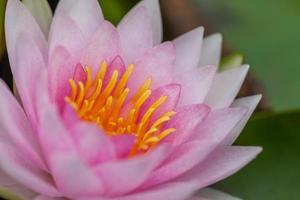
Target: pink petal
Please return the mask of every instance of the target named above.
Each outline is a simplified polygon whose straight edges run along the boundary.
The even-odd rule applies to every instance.
[[[66,104],[66,107],[65,105],[62,115],[62,119],[63,117],[64,124],[67,129],[71,130],[75,123],[76,124],[81,122],[81,121],[73,107],[70,107],[72,106]]]
[[[24,0],[22,1],[31,13],[34,18],[39,25],[46,38],[47,38],[49,31],[50,26],[52,21],[53,15],[49,4],[46,0],[36,1],[28,0]]]
[[[135,136],[131,135],[119,135],[111,138],[111,140],[114,144],[115,148],[115,151],[118,158],[127,158],[127,157],[129,154],[131,149],[134,144],[135,140]]]
[[[172,153],[162,165],[152,173],[149,179],[145,182],[144,186],[146,188],[166,182],[186,172],[195,166],[203,160],[204,160],[207,155],[214,149],[215,145],[210,141],[204,140],[195,141],[186,143],[179,146],[174,149]]]
[[[36,136],[30,126],[30,123],[27,118],[23,110],[9,90],[7,86],[0,80],[0,119],[1,117],[0,126],[1,134],[7,133],[8,134],[3,136],[8,140],[13,142],[21,152],[23,152],[24,156],[31,161],[40,168],[44,170],[48,170],[42,157],[41,150],[37,140],[35,137]]]
[[[151,20],[152,30],[153,39],[154,45],[159,44],[160,44],[162,40],[163,32],[161,13],[160,9],[159,0],[143,0],[135,6],[130,12],[136,12],[136,8],[137,9],[140,7],[144,7],[146,10]]]
[[[160,86],[166,85],[172,82],[172,72],[175,60],[175,50],[174,45],[170,42],[166,42],[159,45],[147,51],[144,56],[135,62],[136,67],[128,83],[129,88],[133,91],[137,91],[137,90],[148,78],[152,78],[152,88],[154,89]]]
[[[228,108],[230,109],[225,109],[217,110],[210,112],[210,113],[202,123],[200,123],[196,129],[195,133],[190,140],[200,140],[208,138],[212,140],[216,140],[219,143],[223,142],[224,139],[230,134],[233,129],[238,123],[245,115],[248,109],[244,108]]]
[[[0,187],[3,191],[3,189],[8,192],[19,197],[22,197],[22,199],[27,200],[32,200],[35,195],[36,197],[36,193],[29,189],[18,183],[10,177],[5,174],[4,172],[0,171]]]
[[[244,115],[246,110],[242,109],[232,109],[230,110],[221,110],[217,112],[215,111],[208,115],[202,122],[198,123],[198,127],[194,130],[190,131],[192,133],[186,134],[190,137],[185,136],[185,139],[189,139],[192,143],[187,143],[183,145],[178,146],[173,152],[174,158],[169,161],[166,161],[166,165],[162,166],[162,170],[158,169],[158,174],[154,173],[153,183],[159,183],[168,180],[177,176],[185,172],[193,167],[199,163],[217,147],[223,141],[233,128]],[[170,134],[170,137],[174,137],[177,141],[176,133],[175,131],[174,136]],[[195,143],[195,147],[188,145]],[[189,152],[188,148],[191,148],[190,152]]]
[[[59,150],[63,150],[76,149],[72,138],[69,133],[65,128],[61,117],[58,112],[56,105],[50,100],[49,94],[47,91],[47,79],[46,74],[42,74],[37,80],[41,83],[37,87],[37,95],[39,95],[39,98],[37,98],[38,118],[39,122],[38,130],[38,138],[40,142],[43,152],[46,157],[52,153]],[[51,134],[48,133],[51,132]]]
[[[51,166],[52,173],[58,188],[68,197],[72,199],[77,198],[83,196],[97,196],[103,194],[103,187],[102,182],[88,167],[79,157],[75,152],[71,151],[62,151],[51,155],[49,162]]]
[[[168,145],[160,145],[155,149],[147,154],[129,159],[120,160],[112,162],[107,162],[99,165],[94,169],[103,181],[105,186],[106,195],[111,196],[119,195],[127,193],[135,189],[143,183],[150,174],[161,162],[165,157],[168,151]]]
[[[200,66],[204,66],[209,65],[219,66],[221,56],[222,46],[222,35],[220,34],[214,34],[204,38],[203,44],[201,57],[200,62]]]
[[[11,66],[13,69],[16,65],[16,57],[17,49],[21,46],[18,42],[19,38],[21,34],[25,34],[32,38],[32,40],[36,42],[37,47],[41,53],[44,60],[48,56],[46,55],[47,51],[47,43],[45,38],[43,34],[35,20],[31,14],[22,3],[18,0],[10,0],[7,4],[5,20],[5,31],[7,48]]]
[[[204,161],[193,169],[180,177],[176,180],[179,181],[190,182],[196,184],[199,188],[203,188],[207,186],[217,182],[233,174],[239,170],[247,164],[252,160],[263,150],[259,147],[247,147],[229,146],[225,146],[218,149]]]
[[[61,0],[58,5],[57,7],[57,11],[62,10],[74,21],[84,35],[86,39],[90,37],[93,33],[99,26],[104,19],[103,16],[101,9],[97,0],[84,0],[86,1],[78,0]]]
[[[138,192],[134,194],[126,196],[119,200],[155,200],[168,200],[166,199],[175,200],[181,200],[186,199],[190,196],[196,191],[195,185],[182,182],[171,182],[173,183],[164,184],[154,188],[140,192],[141,193]]]
[[[179,74],[175,76],[173,80],[178,83],[181,84],[182,88],[182,95],[179,103],[180,105],[195,104],[203,103],[206,96],[209,91],[210,88],[214,78],[216,71],[216,67],[214,66],[204,66],[206,67],[196,68]]]
[[[187,200],[208,200],[210,199],[206,199],[198,197],[192,197]]]
[[[62,46],[57,46],[53,51],[51,56],[50,58],[48,70],[48,76],[51,99],[56,102],[59,107],[62,108],[65,104],[65,102],[64,97],[68,95],[71,89],[68,80],[74,77],[75,71],[77,66],[75,61],[67,50]]]
[[[0,166],[3,171],[8,175],[21,184],[25,186],[33,191],[51,196],[58,196],[59,194],[55,187],[50,175],[38,169],[29,162],[25,160],[22,154],[16,149],[10,145],[0,142]]]
[[[99,128],[93,124],[89,124],[81,122],[75,125],[73,124],[72,132],[72,136],[73,136],[77,146],[77,148],[82,157],[85,161],[91,165],[95,165],[96,164],[114,159],[116,157],[115,152],[114,145],[108,137]]]
[[[175,148],[168,160],[164,162],[161,168],[157,169],[153,174],[149,181],[147,181],[146,186],[151,185],[158,184],[174,178],[187,171],[199,163],[215,149],[224,139],[230,132],[237,122],[242,118],[245,113],[243,110],[239,109],[226,110],[217,112],[210,114],[201,124],[201,120],[207,115],[207,108],[204,107],[204,116],[200,117],[199,115],[200,120],[198,122],[199,127],[195,130],[188,130],[191,132],[184,137],[179,139],[181,143],[188,139],[192,142],[179,145],[177,148]],[[170,134],[170,137],[174,137],[176,141],[177,140],[175,131],[174,136]],[[191,140],[191,135],[194,137],[197,136],[197,137]],[[187,124],[183,122],[177,122],[179,123],[183,123],[183,125]],[[197,118],[195,115],[190,118]],[[194,124],[194,128],[198,124]],[[191,133],[195,133],[193,136]],[[184,126],[182,127],[184,131]]]
[[[225,71],[216,75],[210,90],[206,97],[205,102],[206,103],[210,106],[215,109],[229,107],[235,98],[247,74],[249,67],[248,65],[243,65],[243,66],[229,70]]]
[[[111,63],[117,56],[121,55],[120,48],[121,50],[118,31],[116,29],[112,24],[107,21],[103,21],[100,26],[97,30],[91,37],[89,40],[88,45],[84,52],[83,56],[81,60],[81,64],[84,66],[89,66],[93,68],[94,72],[96,72],[99,70],[100,64],[104,61],[108,62],[106,63]]]
[[[56,198],[44,196],[39,196],[33,199],[34,200],[67,200],[64,198],[58,198],[60,197]]]
[[[50,104],[46,94],[41,92],[41,96],[39,104],[40,108],[40,123],[39,138],[48,162],[52,174],[56,184],[60,191],[61,191],[69,198],[79,197],[83,195],[100,195],[103,190],[102,183],[100,180],[82,160],[76,149],[74,142],[69,132],[65,128],[54,106]]]
[[[65,13],[61,10],[56,13],[54,17],[49,36],[49,45],[50,47],[48,67],[49,75],[49,86],[52,99],[56,101],[61,109],[65,103],[64,98],[70,91],[70,87],[68,81],[71,78],[73,78],[75,71],[77,65],[82,55],[83,49],[86,45],[86,41],[81,31],[74,21]]]
[[[118,57],[115,57],[109,65],[105,76],[104,81],[103,87],[105,87],[111,79],[112,75],[115,70],[118,71],[118,81],[120,80],[123,74],[126,70],[126,68],[122,58],[120,56],[116,56]]]
[[[262,96],[260,95],[254,95],[256,96],[251,96],[242,98],[235,100],[231,107],[244,107],[248,109],[248,111],[247,113],[238,123],[228,136],[227,135],[225,139],[223,142],[224,145],[229,145],[233,144],[233,143],[239,135],[254,111]]]
[[[186,199],[192,195],[196,190],[195,185],[189,183],[179,182],[173,182],[175,183],[170,183],[158,186],[159,187],[152,188],[148,190],[141,191],[137,191],[134,193],[120,197],[110,198],[80,198],[77,200],[181,200]]]
[[[118,30],[120,34],[120,39],[123,52],[125,60],[127,64],[133,63],[136,59],[140,57],[149,49],[153,46],[151,21],[145,8],[140,6],[127,14],[122,20],[118,26]]]
[[[179,98],[180,98],[181,86],[177,84],[170,84],[158,88],[152,92],[151,96],[149,98],[143,105],[141,108],[141,111],[140,116],[143,116],[149,107],[162,96],[167,96],[167,98],[166,102],[157,109],[154,113],[152,117],[152,122],[162,116],[165,112],[174,111],[177,105]]]
[[[176,55],[175,74],[179,75],[184,72],[193,70],[194,69],[198,66],[200,58],[202,46],[203,37],[203,33],[204,31],[203,27],[199,27],[177,38],[173,41],[176,49]]]
[[[196,105],[188,105],[180,108],[176,110],[176,115],[167,123],[165,128],[174,128],[177,130],[176,131],[164,139],[165,142],[171,142],[175,146],[179,145],[187,141],[191,137],[194,132],[196,127],[204,120],[210,111],[210,108],[203,104],[198,104]]]
[[[66,14],[63,10],[57,10],[56,14],[54,16],[49,35],[49,58],[50,56],[49,62],[52,62],[52,54],[53,56],[55,50],[60,46],[64,48],[72,57],[78,61],[86,44],[86,38],[84,38],[83,33],[72,18]],[[49,63],[51,69],[51,67],[57,67],[55,66],[51,66],[50,64]],[[73,66],[68,66],[71,67]]]
[[[197,195],[201,196],[201,197],[206,199],[221,200],[242,200],[238,198],[237,198],[223,192],[210,188],[206,188],[197,193]]]
[[[18,40],[18,48],[16,54],[15,61],[11,65],[12,73],[13,73],[17,88],[21,98],[25,111],[32,123],[36,122],[36,110],[35,106],[36,102],[35,95],[37,82],[36,81],[42,71],[46,69],[45,63],[41,52],[37,45],[33,39],[33,38],[28,35],[21,34]]]

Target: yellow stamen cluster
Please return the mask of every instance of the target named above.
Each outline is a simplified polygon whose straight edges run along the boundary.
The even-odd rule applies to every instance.
[[[134,155],[140,152],[145,152],[159,143],[164,138],[176,130],[173,128],[163,129],[164,124],[170,120],[172,116],[176,114],[174,111],[170,111],[166,112],[160,116],[154,122],[151,118],[156,110],[167,101],[167,96],[162,96],[156,100],[153,104],[149,106],[141,117],[141,108],[149,97],[151,96],[151,79],[147,79],[134,95],[128,100],[129,90],[127,83],[134,69],[134,65],[129,65],[119,80],[119,71],[114,70],[108,82],[104,87],[103,83],[104,79],[107,75],[107,63],[103,62],[95,77],[92,76],[92,71],[90,67],[85,67],[86,78],[85,82],[70,79],[69,83],[71,87],[71,94],[64,99],[72,106],[81,119],[90,122],[95,123],[104,130],[105,133],[110,136],[126,134],[130,134],[135,135],[136,139],[131,151],[130,155]],[[126,107],[130,105],[130,109],[124,109],[125,100],[127,100]]]

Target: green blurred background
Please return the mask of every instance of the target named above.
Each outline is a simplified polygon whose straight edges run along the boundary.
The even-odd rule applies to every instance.
[[[200,25],[204,25],[206,29],[206,35],[216,32],[222,33],[224,37],[224,57],[237,53],[243,54],[245,63],[249,63],[252,67],[240,94],[242,96],[262,93],[264,97],[257,111],[236,143],[238,145],[254,145],[263,147],[264,151],[255,161],[235,175],[214,186],[219,189],[247,200],[287,200],[298,200],[300,195],[300,82],[300,68],[298,52],[300,52],[300,0],[226,0],[161,0],[162,12],[164,21],[165,39],[171,39]],[[116,24],[138,0],[99,0],[106,18]],[[2,57],[0,75],[11,86],[11,74],[9,68],[3,41],[0,50]],[[0,0],[0,23],[3,23],[3,17],[5,0]],[[49,0],[53,10],[57,4],[57,0]],[[4,39],[3,26],[0,30],[0,42]]]
[[[206,20],[214,26],[219,31],[223,33],[225,39],[233,50],[245,53],[246,62],[251,64],[253,72],[265,87],[267,97],[275,110],[280,110],[291,109],[300,107],[300,66],[298,61],[300,49],[300,1],[296,0],[236,0],[225,1],[221,0],[195,0],[198,10]]]

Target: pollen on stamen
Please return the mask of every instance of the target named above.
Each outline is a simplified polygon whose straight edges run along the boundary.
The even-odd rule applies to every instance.
[[[156,119],[152,121],[152,117],[155,111],[167,101],[167,96],[161,96],[141,115],[141,108],[149,98],[151,95],[151,79],[146,80],[133,95],[129,95],[131,89],[127,87],[127,83],[134,70],[134,64],[129,65],[120,78],[120,71],[114,70],[108,82],[104,87],[103,82],[107,75],[107,63],[103,62],[100,67],[94,78],[93,77],[91,68],[88,66],[85,67],[86,78],[86,82],[77,81],[74,79],[70,79],[69,82],[71,90],[70,95],[65,97],[65,101],[75,110],[80,119],[97,124],[109,136],[128,134],[132,135],[136,137],[135,143],[133,145],[129,156],[133,156],[141,152],[145,152],[159,144],[158,143],[177,129],[171,128],[164,128],[164,126],[176,113],[173,111],[168,111],[162,114]],[[131,108],[124,113],[124,107],[126,102],[130,102]]]

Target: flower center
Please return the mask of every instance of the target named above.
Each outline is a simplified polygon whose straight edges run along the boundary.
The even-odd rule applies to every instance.
[[[107,63],[103,62],[94,78],[93,79],[91,67],[85,67],[86,78],[85,82],[70,79],[69,83],[71,87],[71,94],[65,97],[66,102],[73,107],[80,119],[97,124],[98,126],[102,128],[107,135],[112,136],[128,134],[135,136],[135,141],[130,153],[131,156],[141,152],[146,152],[151,148],[158,144],[164,138],[176,130],[173,128],[164,128],[165,123],[169,121],[176,113],[173,111],[168,111],[162,114],[153,121],[152,117],[155,111],[167,101],[167,96],[161,96],[145,110],[140,110],[146,101],[151,95],[151,79],[146,80],[132,97],[128,97],[129,93],[129,88],[127,87],[127,83],[134,69],[134,65],[132,64],[127,67],[127,69],[119,79],[120,73],[118,70],[114,70],[106,85],[104,87],[104,79],[108,77],[107,68]],[[130,105],[128,110],[126,105]]]

